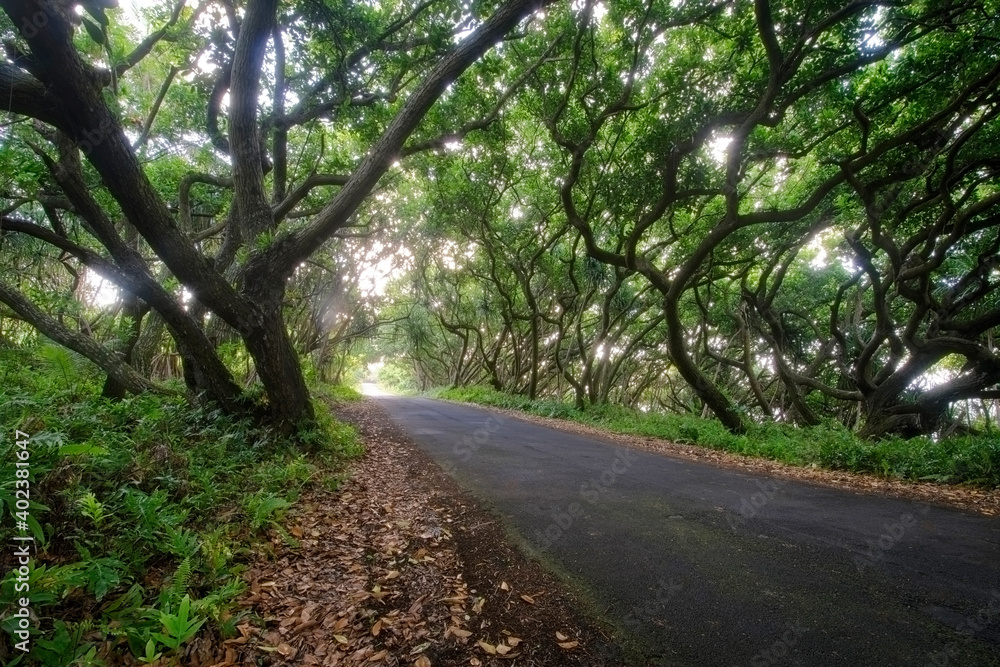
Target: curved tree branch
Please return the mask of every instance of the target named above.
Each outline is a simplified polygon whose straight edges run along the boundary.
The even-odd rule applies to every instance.
[[[129,392],[137,394],[149,391],[162,391],[140,375],[123,361],[120,355],[105,348],[92,338],[66,327],[37,307],[15,288],[0,279],[0,300],[27,322],[54,341],[81,354],[96,364]]]

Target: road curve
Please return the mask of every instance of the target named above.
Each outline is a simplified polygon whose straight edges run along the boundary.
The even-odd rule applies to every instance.
[[[378,397],[379,401],[419,446],[485,504],[496,510],[530,550],[580,587],[611,622],[642,665],[709,667],[912,665],[923,666],[1000,665],[1000,521],[934,505],[809,485],[623,447],[605,441],[552,429],[477,408],[420,398]]]

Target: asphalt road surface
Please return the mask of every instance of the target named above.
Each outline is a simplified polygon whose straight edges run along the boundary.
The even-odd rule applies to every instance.
[[[636,450],[465,406],[425,399],[378,397],[399,427],[476,497],[500,515],[527,549],[569,580],[617,630],[639,665],[737,666],[1000,665],[1000,521],[928,504],[798,483]]]

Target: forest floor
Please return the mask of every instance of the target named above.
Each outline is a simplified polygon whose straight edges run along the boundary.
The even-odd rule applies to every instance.
[[[316,490],[304,497],[284,523],[300,544],[291,548],[278,534],[273,538],[274,555],[260,558],[246,574],[250,589],[243,602],[249,611],[265,620],[263,629],[241,624],[241,637],[228,641],[226,660],[219,664],[477,666],[587,665],[622,664],[616,649],[597,625],[580,611],[581,606],[549,573],[514,549],[501,526],[408,439],[373,400],[342,404],[336,416],[357,426],[367,453],[351,467],[349,480],[336,491]]]

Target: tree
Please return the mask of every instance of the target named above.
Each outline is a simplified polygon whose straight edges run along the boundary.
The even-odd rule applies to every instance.
[[[484,19],[449,1],[336,7],[307,1],[279,9],[276,0],[249,0],[243,7],[227,2],[205,4],[194,12],[178,3],[163,25],[127,53],[117,55],[109,44],[106,4],[84,4],[89,16],[79,17],[73,4],[28,0],[3,0],[3,8],[19,35],[8,41],[8,59],[0,65],[7,111],[36,123],[20,135],[47,170],[46,188],[63,199],[52,211],[73,218],[72,234],[48,212],[43,217],[30,212],[38,198],[11,193],[24,203],[8,206],[4,227],[58,247],[149,305],[163,320],[185,359],[185,373],[194,389],[231,410],[243,409],[239,390],[205,330],[207,313],[232,328],[244,343],[267,394],[271,418],[287,426],[312,416],[307,389],[282,313],[287,284],[298,268],[338,231],[347,226],[372,189],[397,160],[488,124],[517,82],[517,68],[486,68],[476,76],[490,78],[494,95],[478,95],[479,107],[455,105],[460,121],[421,123],[437,100],[463,83],[459,76],[541,5],[537,0],[510,0]],[[176,216],[162,194],[171,184],[154,181],[139,152],[179,149],[167,139],[158,142],[154,128],[156,116],[183,71],[200,83],[213,74],[215,82],[201,91],[207,121],[197,134],[211,140],[213,174],[185,174]],[[128,126],[131,101],[123,94],[131,72],[166,44],[184,61],[170,68],[137,136]],[[231,189],[231,201],[219,227],[200,231],[189,226],[191,186],[196,183]],[[296,206],[320,186],[339,188],[317,211],[304,211]],[[301,140],[298,158],[317,148],[308,135],[321,134],[319,156],[306,166],[290,159],[293,144]],[[159,275],[160,265],[194,298],[187,308]],[[19,313],[38,328],[49,326],[37,313],[21,308]],[[11,307],[20,305],[20,296],[6,288],[0,296]],[[120,359],[102,360],[90,355],[110,373]],[[339,140],[344,143],[326,157],[325,144]],[[332,48],[319,48],[317,40],[325,37]],[[88,35],[77,34],[81,19]],[[86,243],[70,240],[78,233]]]
[[[452,177],[460,193],[439,209],[465,205],[450,226],[478,248],[476,258],[492,267],[479,281],[505,300],[511,349],[518,373],[536,374],[548,360],[574,388],[578,405],[597,400],[622,378],[598,355],[617,346],[623,357],[670,358],[643,387],[666,385],[672,408],[711,410],[731,431],[744,431],[751,420],[779,419],[810,425],[836,417],[870,435],[930,433],[952,426],[947,412],[956,401],[996,397],[997,265],[997,46],[1000,42],[995,2],[755,2],[589,2],[550,11],[547,26],[556,45],[505,115],[505,136],[477,149],[464,177]],[[539,293],[531,281],[541,276],[563,296],[560,310],[530,304]],[[645,295],[628,326],[613,325],[613,300]],[[518,357],[525,341],[553,338],[555,353]],[[515,201],[520,211],[537,211],[522,238],[509,214]],[[546,323],[545,333],[517,332],[521,320]],[[609,273],[590,284],[580,278],[599,273],[589,261],[607,266]],[[533,396],[546,374],[526,384]],[[548,239],[557,239],[547,252],[533,254]],[[652,306],[659,316],[639,319]],[[478,193],[470,182],[491,184]]]
[[[775,3],[759,0],[753,3],[708,3],[674,9],[659,5],[614,5],[600,18],[593,2],[567,19],[568,58],[541,70],[534,86],[538,117],[567,158],[560,190],[566,217],[582,234],[591,257],[644,275],[662,295],[670,358],[696,395],[734,432],[747,428],[738,408],[693,356],[691,327],[708,313],[697,305],[699,291],[779,263],[777,257],[826,229],[848,228],[860,208],[869,220],[846,234],[874,295],[876,330],[860,334],[865,338],[848,390],[835,389],[780,364],[788,387],[807,387],[863,402],[870,436],[896,430],[895,410],[910,411],[897,403],[910,382],[948,352],[963,354],[976,371],[955,383],[954,393],[941,386],[923,397],[923,410],[983,391],[996,382],[996,358],[980,337],[996,324],[992,314],[948,325],[969,335],[893,340],[899,327],[916,333],[917,319],[942,317],[927,300],[915,306],[920,315],[890,312],[885,289],[898,281],[880,279],[880,272],[929,281],[952,245],[974,228],[979,235],[995,226],[995,151],[971,149],[994,132],[996,59],[988,55],[968,61],[972,41],[995,49],[998,25],[983,3]],[[980,258],[960,282],[985,297],[997,287],[982,277],[996,252],[985,238],[973,252]],[[884,217],[892,210],[902,214],[891,226],[910,229],[909,240],[888,241]],[[800,417],[814,421],[801,397],[792,397]],[[920,269],[902,270],[908,254]],[[893,269],[872,260],[882,253]],[[925,191],[914,205],[908,192]]]

